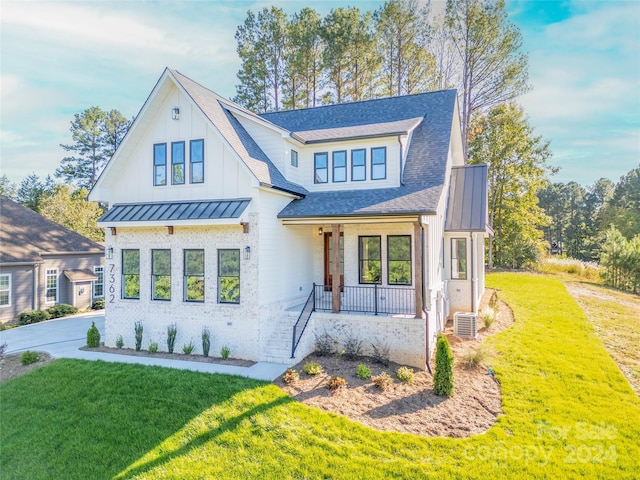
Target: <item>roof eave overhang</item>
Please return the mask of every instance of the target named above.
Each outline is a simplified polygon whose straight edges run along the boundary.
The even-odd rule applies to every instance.
[[[78,255],[103,255],[105,250],[95,250],[77,251],[57,251],[37,252],[42,256],[57,256]]]
[[[219,226],[240,225],[244,220],[244,214],[239,217],[218,219],[195,219],[173,220],[139,221],[108,221],[98,222],[98,225],[103,228],[110,228],[114,227],[123,228],[145,228],[158,227],[181,226]]]
[[[353,136],[337,137],[327,138],[315,140],[306,140],[301,136],[296,134],[296,136],[292,135],[297,140],[307,145],[308,145],[337,142],[344,141],[351,141],[364,140],[376,138],[396,137],[399,135],[406,135],[410,132],[407,130],[403,130],[401,131],[387,132],[375,134],[357,135]]]
[[[418,217],[426,215],[435,215],[437,212],[415,212],[367,214],[337,215],[310,216],[298,217],[289,217],[277,216],[283,225],[312,225],[332,223],[353,224],[380,223],[401,223],[416,222]]]
[[[26,261],[6,262],[0,261],[0,267],[13,267],[28,266],[32,266],[39,265],[44,263],[44,260],[34,260],[32,261]]]

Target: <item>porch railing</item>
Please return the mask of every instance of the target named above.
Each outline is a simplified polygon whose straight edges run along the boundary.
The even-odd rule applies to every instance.
[[[384,287],[376,284],[371,286],[341,286],[341,303],[340,311],[347,312],[371,313],[378,314],[410,314],[415,313],[415,289],[407,287]],[[315,311],[332,311],[332,296],[331,285],[314,285]]]
[[[291,359],[295,358],[295,352],[309,321],[312,314],[315,309],[315,297],[314,293],[315,289],[315,283],[314,286],[293,328],[292,348]]]

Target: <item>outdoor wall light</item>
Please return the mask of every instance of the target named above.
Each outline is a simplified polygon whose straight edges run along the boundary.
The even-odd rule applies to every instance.
[[[113,258],[113,253],[114,251],[113,247],[107,247],[105,255],[107,260],[112,260]]]
[[[175,120],[179,120],[180,116],[180,110],[178,107],[174,107],[172,110],[172,119]]]
[[[249,260],[250,258],[251,249],[250,246],[247,245],[244,249],[244,254],[243,256],[244,260]]]
[[[319,227],[317,231],[317,233],[320,237],[323,233],[323,228],[321,227]]]

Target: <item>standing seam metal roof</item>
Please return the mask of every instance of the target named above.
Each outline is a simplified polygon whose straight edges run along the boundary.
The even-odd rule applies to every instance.
[[[232,200],[213,200],[189,202],[142,203],[130,204],[116,204],[104,215],[98,221],[102,223],[115,222],[175,221],[184,220],[204,220],[234,218],[239,218],[250,203],[250,199],[234,199]]]
[[[488,223],[488,182],[487,178],[488,166],[483,164],[456,167],[452,168],[445,226],[445,231],[485,231],[490,230]]]

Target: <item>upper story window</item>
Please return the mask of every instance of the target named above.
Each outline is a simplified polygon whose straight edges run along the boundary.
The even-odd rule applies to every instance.
[[[190,171],[190,183],[204,183],[204,139],[190,140],[190,162],[191,166]]]
[[[171,158],[172,168],[172,184],[185,184],[185,144],[184,140],[179,142],[172,142],[171,146],[172,148]]]
[[[168,249],[155,249],[151,251],[152,255],[152,300],[171,300],[171,251]]]
[[[337,151],[332,153],[333,159],[333,182],[346,182],[347,178],[347,164],[346,160],[347,156],[347,151]]]
[[[386,147],[376,147],[371,149],[371,179],[373,180],[386,179]]]
[[[58,303],[58,269],[46,269],[46,282],[45,303]]]
[[[0,307],[5,307],[11,305],[11,274],[0,274]]]
[[[122,299],[140,299],[140,251],[137,249],[124,249],[122,252]]]
[[[314,158],[314,183],[318,184],[321,183],[328,183],[328,152],[323,152],[321,153],[315,153]]]
[[[351,181],[362,181],[366,180],[366,149],[356,149],[351,151]]]
[[[167,167],[166,142],[161,144],[154,144],[154,148],[153,152],[154,156],[154,186],[161,186],[167,184],[167,172],[166,165]]]
[[[298,152],[294,150],[291,150],[291,166],[298,168]]]

